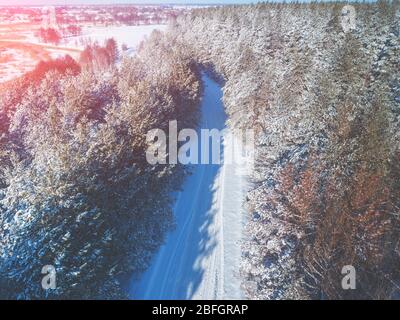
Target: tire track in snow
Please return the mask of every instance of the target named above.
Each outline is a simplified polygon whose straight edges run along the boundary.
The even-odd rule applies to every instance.
[[[188,241],[189,236],[190,234],[188,231],[188,225],[190,225],[191,224],[186,222],[192,222],[194,218],[195,212],[196,214],[194,206],[196,205],[196,201],[194,201],[193,200],[193,204],[191,208],[189,217],[186,221],[179,238],[179,241],[176,247],[175,246],[174,258],[170,260],[168,265],[167,272],[170,273],[172,264],[173,261],[176,260],[178,254],[182,252],[178,251],[178,246],[182,244],[185,245]],[[205,172],[203,168],[201,171],[201,177],[200,182],[196,191],[196,193],[195,200],[197,200],[200,192],[200,188],[203,182],[204,178],[204,174]],[[164,294],[166,290],[166,286],[165,285],[167,278],[165,278],[162,286],[161,287],[161,292],[162,292],[161,296],[165,296]],[[180,274],[181,270],[182,270],[184,261],[183,262],[181,257],[180,260],[180,265],[178,269],[178,273],[176,274]],[[177,293],[176,292],[176,285],[179,280],[179,278],[174,280],[176,281],[175,282],[173,294]],[[185,240],[186,241],[182,242],[182,238],[186,232]],[[183,252],[187,251],[186,250],[186,247],[185,246]]]

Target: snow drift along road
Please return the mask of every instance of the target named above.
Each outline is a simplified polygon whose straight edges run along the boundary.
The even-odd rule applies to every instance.
[[[216,165],[193,165],[193,174],[188,177],[181,192],[178,193],[174,211],[176,222],[176,229],[168,235],[165,243],[156,255],[149,269],[143,274],[139,280],[132,280],[129,290],[130,297],[134,299],[238,299],[243,298],[238,273],[241,254],[240,243],[244,221],[244,214],[242,206],[247,184],[245,175],[234,164],[226,164]],[[203,81],[205,89],[202,105],[202,112],[201,129],[221,129],[225,127],[226,118],[221,100],[222,94],[220,86],[203,74]],[[227,155],[231,147],[228,143],[220,153]]]

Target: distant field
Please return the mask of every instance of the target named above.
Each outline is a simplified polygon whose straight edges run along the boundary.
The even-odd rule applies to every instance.
[[[36,64],[42,60],[46,61],[56,56],[60,55],[69,54],[74,57],[78,57],[81,50],[74,48],[68,48],[52,46],[47,44],[41,44],[35,36],[35,32],[40,28],[39,24],[18,23],[20,24],[0,24],[0,83],[6,82],[20,76],[28,71],[32,70]]]
[[[0,24],[0,84],[16,78],[33,69],[38,62],[47,60],[68,54],[78,60],[80,53],[87,43],[95,41],[101,43],[108,38],[114,37],[120,47],[123,43],[131,49],[137,46],[145,37],[150,35],[154,29],[162,30],[167,26],[163,25],[120,26],[102,27],[96,27],[86,26],[83,30],[82,35],[63,39],[60,45],[56,46],[42,43],[34,36],[40,27],[40,24],[33,24],[21,23],[19,24]]]

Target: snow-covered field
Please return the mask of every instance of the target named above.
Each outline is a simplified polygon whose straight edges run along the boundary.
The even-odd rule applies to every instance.
[[[151,267],[138,279],[132,279],[129,291],[131,299],[239,299],[243,297],[240,287],[240,280],[238,274],[241,255],[240,244],[244,222],[244,212],[242,205],[247,188],[247,179],[244,171],[239,170],[238,165],[225,163],[220,165],[205,164],[193,166],[193,173],[187,179],[181,192],[178,193],[174,211],[177,228],[169,234],[164,244],[154,258]],[[220,86],[203,74],[205,89],[202,105],[202,129],[217,129],[222,130],[225,126],[226,117],[221,99],[222,95]],[[232,145],[224,143],[224,147],[221,152],[226,155],[231,151]]]
[[[82,49],[88,43],[97,41],[99,44],[103,44],[105,40],[110,38],[114,38],[120,46],[123,44],[127,45],[129,48],[133,48],[140,44],[140,42],[150,35],[154,30],[159,30],[163,31],[168,26],[164,25],[140,25],[138,26],[122,26],[100,27],[88,27],[84,28],[82,35],[74,37],[70,37],[66,39],[64,45],[71,47],[80,48]]]
[[[80,51],[88,44],[96,41],[102,45],[106,39],[113,38],[117,41],[119,48],[124,44],[129,48],[125,54],[132,54],[138,45],[155,30],[165,30],[166,25],[141,25],[137,26],[121,26],[99,27],[85,27],[82,35],[77,37],[72,37],[65,39],[57,46],[41,43],[34,35],[34,31],[22,30],[17,30],[7,38],[8,29],[0,29],[0,49],[0,83],[14,79],[33,69],[38,62],[43,59],[55,58],[69,54],[75,59],[79,59]],[[7,61],[4,59],[7,55]]]
[[[0,49],[0,82],[7,81],[11,80],[30,70],[34,68],[35,65],[28,53],[23,51],[12,48],[7,48],[5,49]]]

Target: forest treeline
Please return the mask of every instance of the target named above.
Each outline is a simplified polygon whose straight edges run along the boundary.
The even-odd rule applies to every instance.
[[[355,27],[347,32],[341,25],[345,3],[264,3],[252,5],[200,9],[177,19],[171,31],[182,41],[190,45],[198,62],[208,68],[224,83],[224,102],[231,127],[252,128],[257,131],[256,166],[253,176],[253,187],[247,198],[248,219],[242,265],[243,287],[248,298],[255,299],[382,299],[394,297],[399,284],[400,260],[399,224],[400,204],[400,105],[399,67],[400,63],[399,18],[399,1],[379,1],[375,3],[351,3],[356,13]],[[342,267],[352,264],[356,271],[356,290],[342,290]]]
[[[111,62],[116,59],[114,43],[109,41],[104,48],[96,44],[86,49],[79,64],[69,57],[39,64],[35,70],[7,86],[0,99],[0,298],[12,299],[60,298],[65,299],[126,298],[117,280],[118,276],[138,274],[147,268],[152,255],[162,242],[167,231],[173,228],[172,203],[172,192],[179,188],[187,169],[178,165],[149,165],[145,158],[147,131],[156,128],[167,129],[169,120],[177,120],[181,127],[194,127],[197,122],[201,85],[196,65],[182,45],[172,43],[174,40],[155,32],[133,57],[124,57],[118,68]],[[42,267],[52,264],[56,271],[56,290],[42,290]]]

